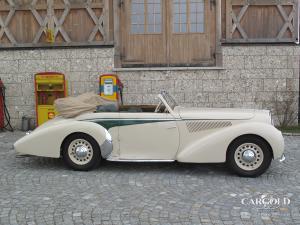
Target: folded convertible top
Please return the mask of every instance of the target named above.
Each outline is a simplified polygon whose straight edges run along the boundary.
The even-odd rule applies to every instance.
[[[89,92],[91,93],[86,93],[78,96],[76,97],[70,97],[62,98],[55,100],[54,105],[60,116],[67,118],[72,118],[84,113],[92,112],[96,111],[96,110],[98,106],[107,105],[114,105],[118,108],[118,103],[115,101],[108,100],[94,93]]]

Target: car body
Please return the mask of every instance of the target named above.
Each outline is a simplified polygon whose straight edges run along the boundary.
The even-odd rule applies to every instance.
[[[201,108],[187,108],[177,105],[173,98],[165,91],[158,95],[160,101],[156,108],[149,112],[143,112],[143,109],[131,112],[127,111],[88,113],[69,119],[58,117],[42,125],[29,134],[17,141],[14,146],[18,153],[55,158],[64,157],[68,158],[67,164],[75,169],[84,170],[89,170],[102,159],[113,161],[162,162],[175,161],[187,163],[222,163],[231,161],[231,168],[240,175],[249,176],[256,176],[261,174],[270,166],[271,159],[283,159],[284,141],[281,132],[273,126],[270,112],[266,110]],[[259,168],[267,160],[265,168]],[[88,157],[89,150],[92,156]],[[94,159],[95,155],[99,156]],[[236,148],[232,149],[236,144]]]

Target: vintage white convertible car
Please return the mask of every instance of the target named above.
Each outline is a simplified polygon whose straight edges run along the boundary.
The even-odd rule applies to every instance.
[[[273,126],[270,112],[265,110],[227,109],[187,108],[178,106],[172,97],[165,91],[158,95],[160,102],[156,107],[142,106],[121,107],[117,112],[103,112],[87,113],[71,119],[66,119],[58,117],[44,124],[16,142],[14,146],[17,152],[30,155],[57,158],[62,157],[68,166],[76,170],[89,170],[96,167],[104,159],[111,161],[150,162],[168,162],[175,161],[187,163],[221,163],[226,162],[231,169],[239,175],[255,177],[266,171],[270,165],[272,159],[284,160],[284,141],[281,132]]]

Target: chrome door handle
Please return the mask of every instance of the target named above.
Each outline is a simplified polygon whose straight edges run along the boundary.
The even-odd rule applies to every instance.
[[[173,127],[167,127],[167,129],[174,129],[178,127],[175,126],[171,126]]]

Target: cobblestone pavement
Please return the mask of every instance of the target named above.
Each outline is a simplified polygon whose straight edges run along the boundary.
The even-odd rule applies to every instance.
[[[287,160],[283,163],[274,161],[268,172],[258,178],[240,178],[230,173],[224,165],[207,165],[168,163],[155,164],[143,163],[117,163],[105,162],[99,169],[88,172],[75,172],[66,168],[61,159],[49,159],[34,157],[16,158],[16,154],[12,147],[12,143],[24,133],[19,132],[13,133],[0,133],[0,224],[6,225],[25,224],[31,225],[38,224],[44,225],[51,224],[135,224],[222,224],[226,225],[233,224],[300,224],[300,137],[285,137]],[[254,205],[255,199],[263,194],[267,196],[272,195],[275,199],[269,209],[262,209],[258,204]]]

